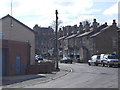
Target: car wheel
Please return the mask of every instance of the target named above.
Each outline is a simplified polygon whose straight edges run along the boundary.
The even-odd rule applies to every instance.
[[[88,62],[88,65],[91,66],[90,62]]]
[[[107,65],[108,67],[112,67],[112,65],[108,63]]]
[[[95,66],[99,66],[97,65],[99,64],[95,63],[94,62]]]
[[[120,64],[118,64],[118,68],[120,68]]]
[[[105,65],[102,61],[102,67],[106,66]]]

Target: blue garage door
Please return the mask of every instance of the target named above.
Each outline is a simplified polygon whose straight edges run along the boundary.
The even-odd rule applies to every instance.
[[[20,56],[16,56],[16,74],[19,74],[17,75],[21,74],[21,57]]]

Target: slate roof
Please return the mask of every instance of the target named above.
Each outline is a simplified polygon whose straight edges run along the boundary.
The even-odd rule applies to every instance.
[[[69,36],[65,39],[69,39],[74,37],[78,35],[79,34],[74,34]]]
[[[77,36],[78,38],[81,37],[85,36],[93,32],[93,29],[92,31],[86,32]]]
[[[109,29],[112,25],[108,26],[106,26],[106,27],[102,29],[98,32],[90,36],[90,37],[94,37],[100,34]],[[118,29],[118,28],[117,27],[117,29]]]
[[[98,32],[94,34],[89,37],[94,37],[100,34],[102,32]]]
[[[68,36],[63,36],[59,38],[57,39],[60,40],[67,38],[66,37]]]

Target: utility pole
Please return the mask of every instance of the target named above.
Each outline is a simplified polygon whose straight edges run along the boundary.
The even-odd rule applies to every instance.
[[[56,41],[55,45],[56,43],[55,48],[56,61],[56,70],[58,70],[59,72],[60,68],[59,70],[58,59],[58,34],[57,36],[58,31],[57,33],[58,27],[58,11],[57,10],[55,11],[56,17],[56,28],[55,33],[56,37]]]
[[[13,7],[12,2],[13,4],[12,0],[11,1],[11,17],[12,15],[12,9]],[[11,31],[13,26],[12,18],[11,21]]]

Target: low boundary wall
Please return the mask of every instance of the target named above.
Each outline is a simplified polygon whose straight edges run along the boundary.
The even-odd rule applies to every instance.
[[[54,69],[54,63],[46,62],[47,63],[42,63],[33,65],[29,65],[28,68],[28,74],[33,74],[46,73],[52,73],[52,72]]]

